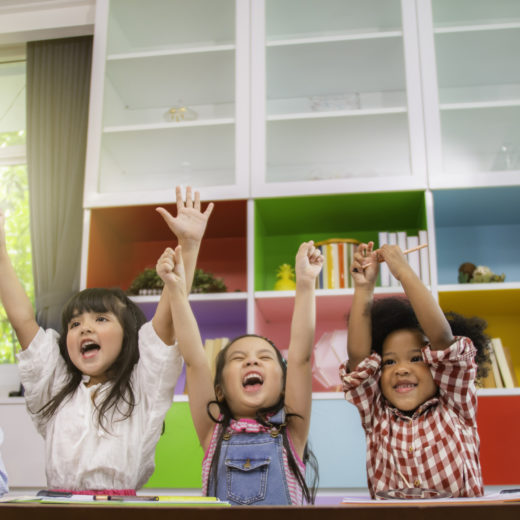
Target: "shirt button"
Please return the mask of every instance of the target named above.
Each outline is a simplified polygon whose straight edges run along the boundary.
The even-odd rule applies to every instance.
[[[421,483],[417,478],[414,482],[414,486],[416,487],[420,487],[421,485]]]
[[[413,446],[410,446],[408,451],[410,452],[408,453],[412,453],[413,451]]]

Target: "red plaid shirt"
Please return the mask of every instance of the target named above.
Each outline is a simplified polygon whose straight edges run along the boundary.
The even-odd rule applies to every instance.
[[[339,368],[346,399],[358,408],[366,435],[367,449],[367,477],[370,494],[374,498],[375,492],[408,487],[402,476],[413,486],[450,492],[454,497],[483,496],[483,487],[479,457],[479,440],[476,423],[477,396],[474,382],[477,367],[474,358],[476,350],[471,340],[465,337],[458,337],[456,342],[444,351],[434,351],[428,346],[423,348],[423,357],[430,366],[433,378],[439,390],[437,395],[424,403],[409,417],[390,405],[381,392],[379,382],[381,374],[381,357],[375,353],[363,360],[353,372],[347,372],[344,365]]]

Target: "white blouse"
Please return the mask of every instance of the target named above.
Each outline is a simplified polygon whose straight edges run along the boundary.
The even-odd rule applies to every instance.
[[[154,331],[151,322],[146,322],[139,331],[140,358],[132,373],[131,380],[136,402],[132,415],[126,419],[110,421],[113,413],[106,414],[109,420],[105,422],[108,432],[99,426],[92,396],[98,390],[96,402],[100,402],[110,389],[111,382],[88,387],[81,383],[74,393],[63,401],[54,415],[49,419],[44,419],[36,412],[60,390],[68,378],[67,368],[59,350],[57,332],[51,329],[39,331],[27,349],[18,354],[20,376],[25,389],[26,404],[37,429],[45,441],[46,474],[48,488],[55,489],[87,490],[139,489],[146,483],[154,470],[155,447],[160,437],[165,416],[172,403],[175,385],[182,369],[182,359],[177,345],[166,346]]]

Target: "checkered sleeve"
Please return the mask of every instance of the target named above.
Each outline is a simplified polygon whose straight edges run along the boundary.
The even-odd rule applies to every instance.
[[[430,366],[434,380],[439,389],[439,397],[465,422],[470,425],[476,421],[477,397],[475,382],[477,367],[475,360],[476,350],[471,340],[466,337],[456,337],[456,341],[451,346],[444,350],[436,351],[427,346],[423,350],[424,359]]]
[[[374,410],[374,401],[380,398],[380,389],[379,384],[380,374],[381,358],[377,353],[373,353],[359,364],[354,371],[349,371],[344,363],[340,367],[340,376],[343,386],[343,390],[345,394],[345,399],[355,405],[359,411],[363,427],[367,431],[371,429]]]

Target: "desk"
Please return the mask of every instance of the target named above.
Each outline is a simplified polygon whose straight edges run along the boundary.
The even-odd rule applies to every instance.
[[[147,517],[157,520],[175,519],[190,520],[341,520],[349,519],[356,520],[441,520],[491,520],[495,518],[502,520],[518,520],[520,516],[520,502],[519,503],[443,505],[439,506],[419,505],[354,505],[329,507],[309,506],[300,507],[296,506],[274,507],[267,506],[247,507],[182,507],[165,505],[161,506],[148,506],[128,505],[124,506],[82,505],[4,504],[0,504],[0,520],[24,520],[28,518],[42,520],[90,520],[94,517],[98,520],[141,520]]]

